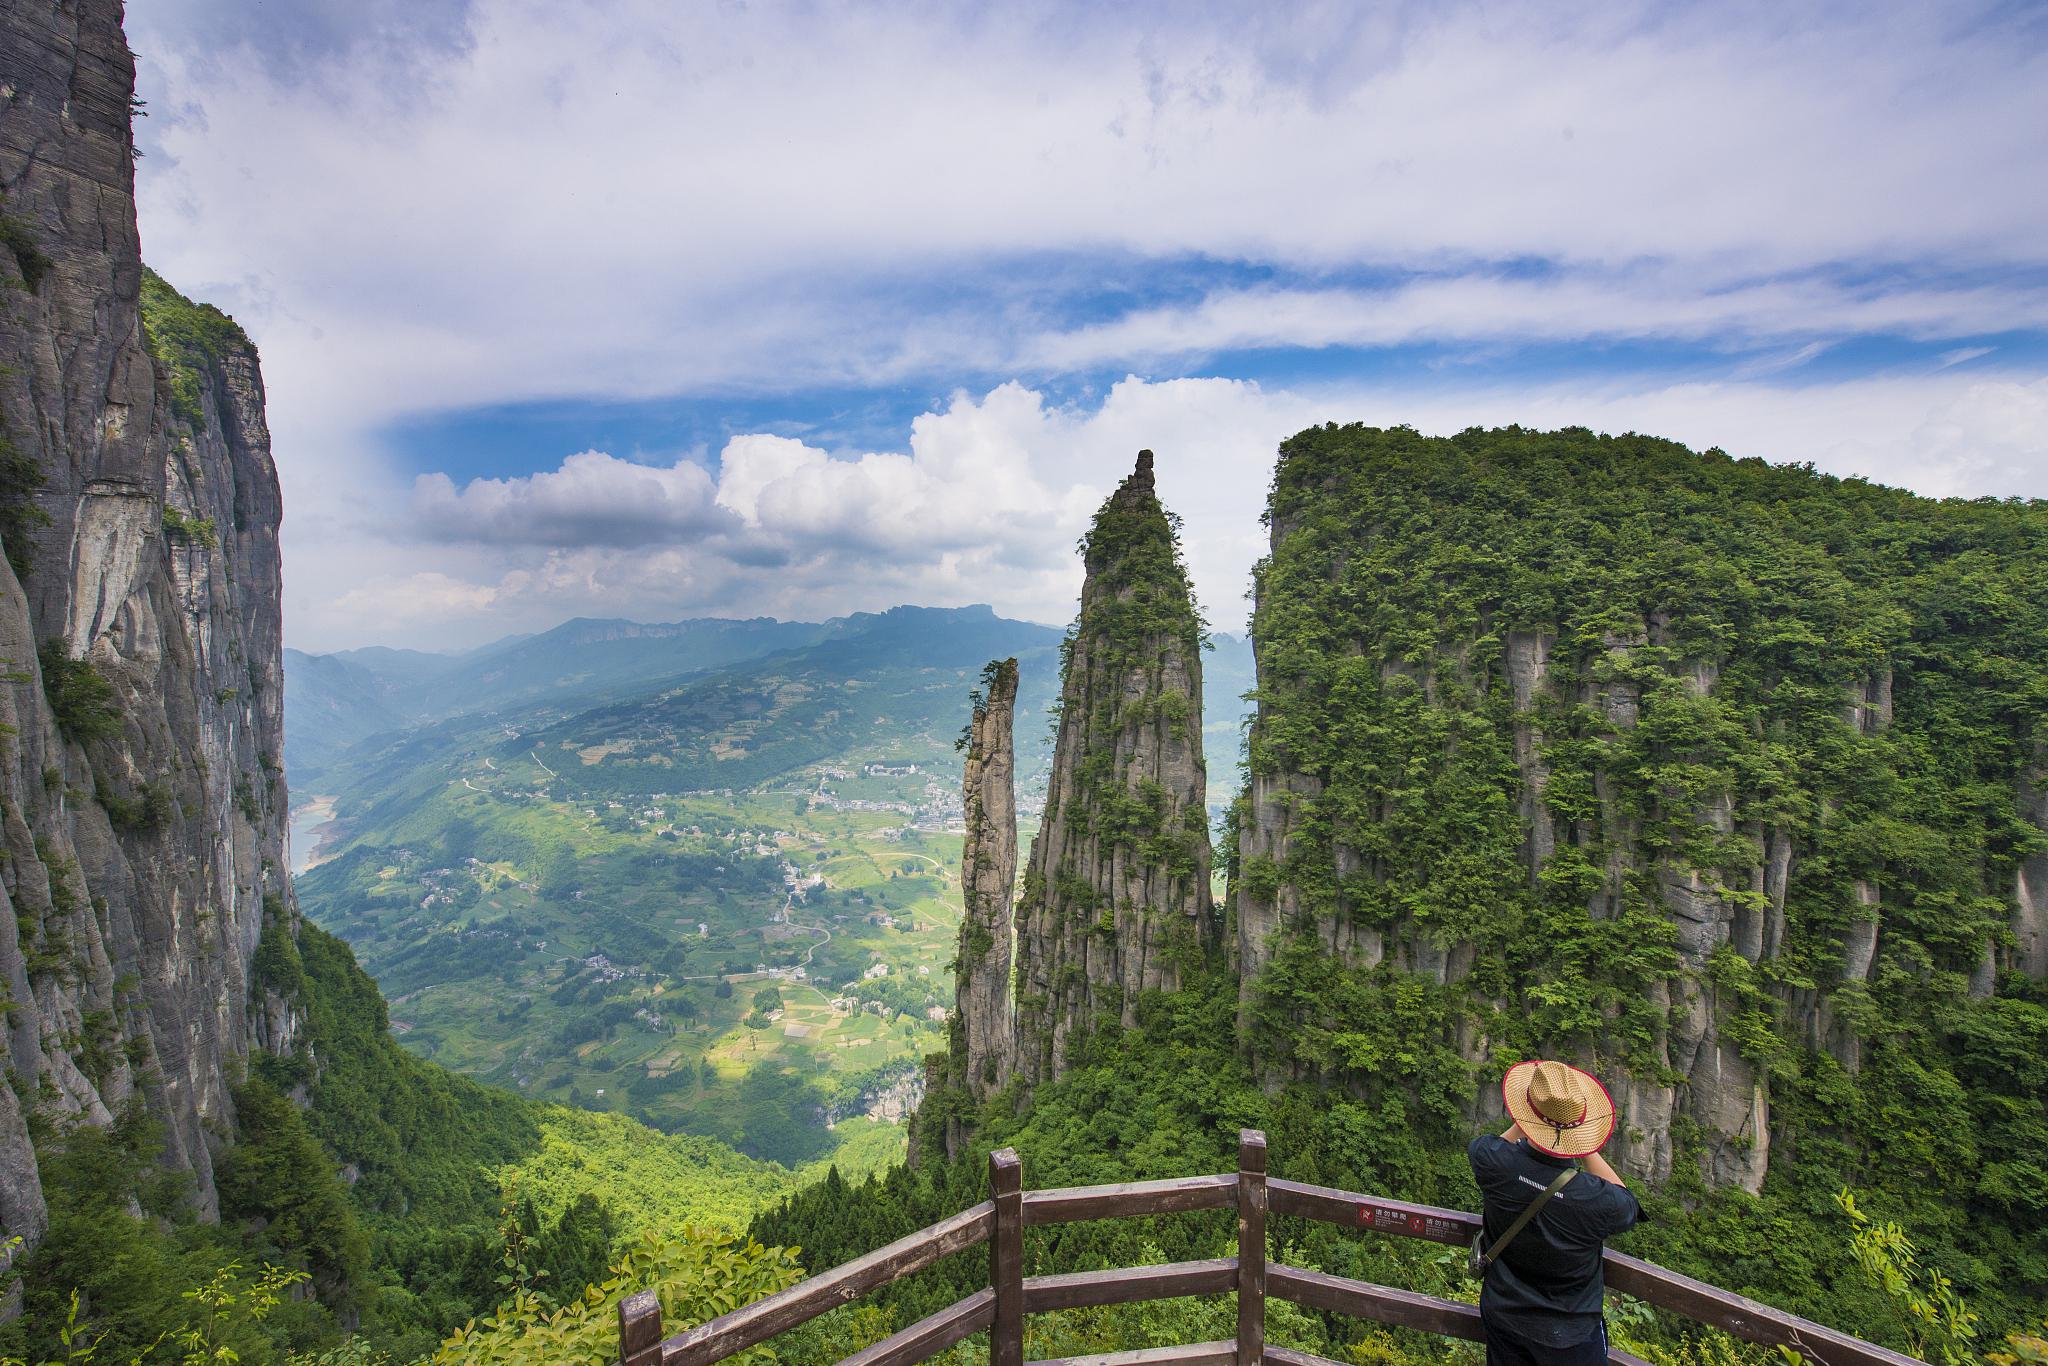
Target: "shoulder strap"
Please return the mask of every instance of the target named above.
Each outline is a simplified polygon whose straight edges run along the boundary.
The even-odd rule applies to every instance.
[[[1559,1173],[1513,1222],[1498,1242],[1486,1251],[1484,1259],[1487,1266],[1498,1260],[1509,1245],[1551,1199],[1577,1175],[1577,1168],[1567,1168]]]

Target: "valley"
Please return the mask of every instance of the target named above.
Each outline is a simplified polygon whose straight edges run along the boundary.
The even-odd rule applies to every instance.
[[[299,809],[319,850],[294,842],[301,906],[314,921],[349,942],[389,999],[395,1037],[417,1055],[530,1097],[634,1117],[666,1131],[714,1137],[753,1157],[794,1166],[827,1158],[866,1171],[901,1158],[905,1118],[922,1093],[919,1059],[944,1047],[959,929],[961,817],[955,719],[977,669],[991,655],[1018,654],[1026,679],[1020,713],[1044,718],[1057,680],[1058,632],[976,610],[900,609],[812,628],[823,640],[635,692],[630,673],[583,675],[597,697],[488,709],[374,737],[335,752],[318,775],[326,796]],[[1044,797],[1046,722],[1027,720],[1019,787],[1028,822]],[[1245,691],[1242,641],[1223,639],[1219,686]],[[1215,704],[1233,732],[1241,704],[1232,696]]]

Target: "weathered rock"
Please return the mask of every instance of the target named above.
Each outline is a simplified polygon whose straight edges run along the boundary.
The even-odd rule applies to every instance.
[[[285,853],[277,493],[255,351],[230,321],[208,312],[203,338],[145,333],[129,125],[133,72],[117,0],[60,0],[0,14],[0,204],[15,248],[0,255],[0,432],[13,452],[0,515],[10,565],[0,566],[0,720],[12,729],[0,766],[0,991],[13,999],[6,1038],[15,1092],[0,1104],[0,1220],[34,1244],[44,1213],[21,1110],[34,1105],[56,1122],[105,1123],[139,1098],[164,1122],[166,1163],[193,1174],[193,1201],[204,1216],[214,1212],[211,1145],[233,1129],[228,1086],[252,1045],[290,1043],[292,1014],[250,1004],[249,969],[267,916],[292,917]],[[50,694],[98,678],[108,686],[105,716],[57,715]]]
[[[1413,1066],[1374,1044],[1375,1002],[1409,1012],[1411,1037],[1472,1065],[1471,1119],[1490,1120],[1504,1053],[1551,1048],[1602,1073],[1621,1108],[1616,1165],[1655,1180],[1693,1159],[1710,1182],[1760,1189],[1773,1145],[1772,1085],[1803,1082],[1798,1051],[1826,1052],[1852,1073],[1864,1062],[1873,1001],[1885,1006],[1899,975],[1938,967],[1959,998],[1996,998],[2009,972],[2048,977],[2048,854],[2000,869],[1983,855],[1983,888],[1953,887],[1909,858],[1887,863],[1872,833],[1925,814],[1885,810],[1888,775],[1911,771],[1948,699],[1979,682],[1945,672],[1938,616],[1903,629],[1922,642],[1912,657],[1837,640],[1778,601],[1766,612],[1713,585],[1730,563],[1767,562],[1784,540],[1766,527],[1784,500],[1858,495],[1797,470],[1751,485],[1718,454],[1580,432],[1471,434],[1451,439],[1329,425],[1284,442],[1270,506],[1271,554],[1258,570],[1253,631],[1259,690],[1231,891],[1243,1046],[1268,1078],[1299,1077],[1391,1102]],[[1958,756],[1975,783],[2014,782],[2024,819],[2048,831],[2048,746],[2043,753]],[[1800,551],[1858,601],[1883,602],[1894,587],[1820,537]],[[1985,905],[2010,886],[2009,940],[1975,912],[1956,911],[1958,934],[1930,940],[1928,906]],[[1677,510],[1707,486],[1730,507],[1728,529]],[[1980,551],[1965,520],[1955,535],[1990,560],[2014,554],[2001,528]],[[1336,1004],[1326,959],[1345,971],[1352,1004]],[[1576,986],[1608,993],[1597,1017]],[[1914,571],[1937,572],[1945,547]]]
[[[988,665],[970,723],[963,789],[966,831],[962,857],[963,916],[956,973],[956,1012],[963,1024],[963,1082],[977,1101],[1007,1084],[1012,1026],[1009,980],[1014,952],[1013,909],[1016,889],[1017,849],[1013,731],[1019,665],[1011,658]]]
[[[1065,1071],[1078,1040],[1103,1026],[1132,1026],[1139,993],[1175,989],[1218,941],[1211,894],[1201,710],[1201,629],[1168,514],[1157,499],[1149,450],[1097,514],[1083,547],[1086,579],[1063,670],[1060,719],[1046,804],[1019,902],[1013,1070],[1030,1083]]]

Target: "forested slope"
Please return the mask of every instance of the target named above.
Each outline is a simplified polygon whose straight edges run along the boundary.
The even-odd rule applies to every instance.
[[[1226,1169],[1240,1124],[1267,1129],[1276,1173],[1471,1208],[1463,1141],[1499,1123],[1498,1077],[1511,1062],[1534,1055],[1573,1057],[1608,1079],[1623,1110],[1617,1161],[1648,1187],[1655,1217],[1628,1249],[1866,1336],[1902,1341],[1889,1306],[1856,1271],[1839,1190],[1899,1221],[1997,1331],[2034,1325],[2048,1300],[2048,987],[2044,987],[2042,748],[2048,716],[2048,505],[1942,501],[1644,438],[1508,429],[1433,441],[1410,431],[1330,426],[1283,444],[1269,511],[1273,551],[1257,572],[1258,711],[1227,846],[1229,945],[1181,990],[1139,998],[1134,1019],[1099,1030],[1080,1068],[1054,1083],[930,1107],[922,1122],[975,1136],[965,1153],[867,1193],[912,1228],[973,1188],[987,1147],[1014,1141],[1033,1185]],[[755,1227],[813,1252],[852,1250],[841,1194],[812,1191]],[[1299,1231],[1321,1262],[1428,1289],[1455,1288],[1429,1259]],[[1039,1262],[1135,1258],[1140,1236],[1104,1230],[1042,1248]],[[916,1148],[945,1151],[937,1127]]]

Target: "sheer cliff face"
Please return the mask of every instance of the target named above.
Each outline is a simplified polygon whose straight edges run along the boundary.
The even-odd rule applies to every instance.
[[[133,69],[115,0],[10,6],[0,18],[0,189],[6,241],[0,252],[0,528],[9,561],[0,567],[0,868],[0,995],[5,995],[9,1085],[0,1088],[0,1222],[33,1244],[45,1217],[24,1112],[38,1109],[53,1121],[106,1123],[139,1100],[164,1123],[167,1162],[192,1172],[201,1213],[213,1210],[210,1144],[233,1127],[228,1090],[251,1046],[289,1041],[289,1014],[249,998],[249,968],[267,915],[291,916],[285,854],[277,531],[280,511],[255,352],[231,322],[151,284],[155,330],[145,331],[129,127]]]
[[[1046,804],[1016,912],[1018,930],[1014,1070],[1029,1082],[1064,1071],[1076,1040],[1105,1025],[1130,1025],[1139,992],[1174,989],[1216,941],[1201,734],[1201,631],[1169,518],[1154,492],[1151,452],[1143,452],[1135,469],[1099,511],[1083,547],[1086,572],[1078,620],[1067,646],[1054,760]]]
[[[1016,659],[991,663],[983,675],[983,689],[972,711],[964,776],[965,837],[962,857],[963,917],[956,974],[956,1011],[963,1024],[964,1084],[977,1102],[1008,1082],[1011,1021],[1009,979],[1014,943],[1012,916],[1017,862],[1013,729],[1018,672]]]
[[[1249,1047],[1297,1074],[1463,1095],[1466,1112],[1496,1112],[1499,1068],[1525,1055],[1570,1056],[1602,1072],[1622,1111],[1617,1160],[1629,1171],[1662,1179],[1685,1157],[1714,1182],[1759,1187],[1780,1131],[1774,1089],[1848,1095],[1890,1037],[2042,973],[2044,798],[2031,695],[2048,675],[2048,600],[2030,566],[2048,545],[2048,513],[2019,506],[1953,505],[1641,439],[1511,430],[1430,441],[1411,432],[1326,427],[1283,445],[1254,625],[1260,684],[1232,905]],[[1403,1055],[1375,1054],[1369,1015],[1394,1020]]]

